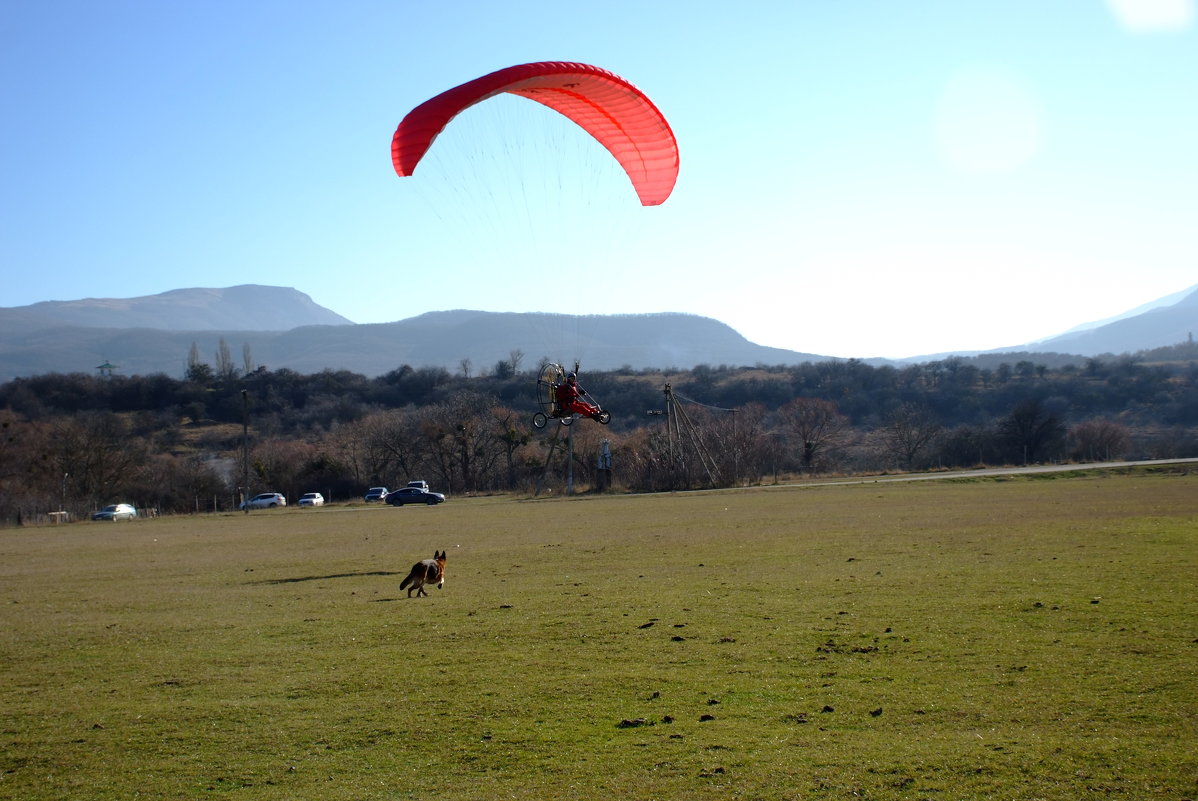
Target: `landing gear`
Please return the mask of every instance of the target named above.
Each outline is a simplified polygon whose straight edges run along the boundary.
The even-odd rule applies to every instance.
[[[550,419],[557,420],[562,426],[568,426],[572,424],[575,416],[571,415],[561,416],[555,413],[547,414],[542,412],[538,412],[533,415],[533,423],[534,427],[541,429],[545,427]]]

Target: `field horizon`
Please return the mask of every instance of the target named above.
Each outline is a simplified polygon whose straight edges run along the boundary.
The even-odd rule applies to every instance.
[[[1063,474],[541,499],[463,498],[435,507],[334,506],[0,531],[0,655],[0,798],[512,799],[727,799],[858,798],[891,799],[1194,798],[1198,793],[1198,616],[1198,474],[1160,467]],[[411,600],[398,586],[412,564],[442,549],[448,552],[445,588]]]

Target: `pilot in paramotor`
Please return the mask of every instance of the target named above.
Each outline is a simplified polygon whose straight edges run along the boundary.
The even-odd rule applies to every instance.
[[[533,425],[538,428],[544,428],[550,419],[556,419],[563,425],[570,425],[577,417],[586,416],[604,425],[610,423],[611,415],[597,403],[593,403],[583,398],[594,398],[577,383],[577,372],[571,372],[567,375],[560,365],[549,363],[543,367],[537,381],[537,398],[540,409],[533,417]]]

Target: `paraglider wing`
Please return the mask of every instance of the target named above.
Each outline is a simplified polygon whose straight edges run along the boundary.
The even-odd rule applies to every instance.
[[[630,179],[643,206],[660,205],[670,196],[678,176],[679,160],[677,144],[669,124],[654,104],[635,86],[607,70],[584,64],[564,62],[541,62],[505,68],[457,86],[417,106],[402,120],[392,139],[392,160],[399,176],[410,176],[439,133],[462,111],[497,94],[510,93],[526,97],[559,112],[587,131],[615,157]]]

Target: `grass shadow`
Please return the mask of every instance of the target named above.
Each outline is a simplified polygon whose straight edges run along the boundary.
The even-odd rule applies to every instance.
[[[358,572],[308,576],[261,580],[247,583],[251,585],[276,585],[342,578],[350,578],[370,576],[391,576],[403,574],[393,571],[367,571],[365,572]]]

